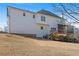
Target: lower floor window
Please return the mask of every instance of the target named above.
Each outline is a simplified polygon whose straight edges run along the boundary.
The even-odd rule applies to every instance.
[[[51,32],[55,32],[56,30],[56,28],[51,28]]]
[[[43,30],[43,26],[41,26],[41,30]]]

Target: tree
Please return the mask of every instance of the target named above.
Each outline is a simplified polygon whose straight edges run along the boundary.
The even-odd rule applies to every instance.
[[[53,10],[54,11],[59,13],[63,13],[65,17],[72,20],[73,21],[75,22],[73,23],[79,23],[79,16],[78,18],[79,14],[79,10],[78,12],[79,8],[79,4],[71,3],[60,3],[56,4],[52,4]],[[67,19],[66,21],[68,21]]]

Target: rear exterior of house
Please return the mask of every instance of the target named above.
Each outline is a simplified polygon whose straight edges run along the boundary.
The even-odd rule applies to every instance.
[[[8,32],[10,33],[23,34],[32,35],[38,37],[42,37],[51,33],[52,32],[56,32],[65,33],[65,23],[64,19],[50,12],[45,10],[41,10],[36,13],[31,12],[26,10],[18,9],[13,7],[9,7],[7,8],[8,18]],[[59,26],[60,24],[60,28]]]

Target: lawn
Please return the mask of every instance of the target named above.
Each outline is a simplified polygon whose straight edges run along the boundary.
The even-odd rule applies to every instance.
[[[5,56],[72,56],[73,54],[73,56],[77,55],[75,56],[79,55],[79,44],[73,43],[59,42],[47,40],[41,40],[43,39],[40,40],[32,38],[20,36],[19,35],[7,34],[0,34],[0,55]]]

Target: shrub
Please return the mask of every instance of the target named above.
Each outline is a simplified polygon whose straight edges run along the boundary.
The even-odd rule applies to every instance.
[[[60,41],[68,42],[72,42],[72,38],[71,38],[68,36],[59,36]]]
[[[78,40],[75,38],[73,38],[69,36],[59,36],[60,41],[61,41],[67,42],[78,43]]]
[[[64,37],[66,36],[60,35],[59,38],[60,41],[64,41]]]
[[[57,41],[70,42],[74,43],[78,43],[79,41],[75,38],[73,38],[67,35],[68,36],[59,35],[56,33],[51,34],[49,35],[49,39]]]
[[[79,41],[77,39],[73,38],[73,42],[76,43],[78,43]]]
[[[64,39],[65,42],[70,42],[71,40],[72,39],[68,36],[65,36]]]
[[[49,35],[49,39],[54,40],[59,40],[58,37],[59,37],[57,33],[53,33]]]

